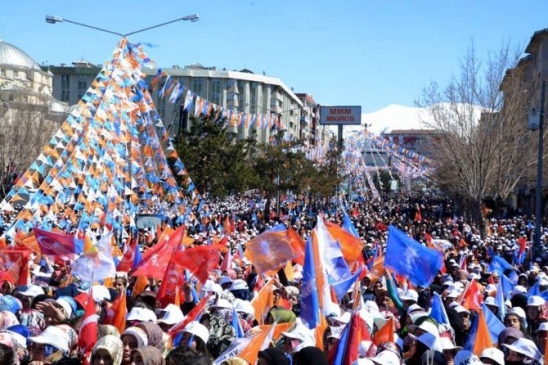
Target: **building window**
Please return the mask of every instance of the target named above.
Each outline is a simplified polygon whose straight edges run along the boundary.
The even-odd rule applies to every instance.
[[[69,89],[70,87],[70,75],[64,74],[62,76],[61,74],[62,83],[61,88],[64,89]]]
[[[158,98],[157,103],[157,110],[159,114],[161,119],[165,119],[165,110],[166,102],[167,98]]]
[[[201,79],[194,79],[193,82],[193,90],[197,95],[202,96],[203,86],[203,80]]]
[[[221,92],[220,80],[218,79],[214,79],[211,83],[211,102],[218,105],[220,104],[220,94],[221,96],[220,90]]]
[[[78,88],[80,91],[85,90],[87,90],[87,78],[84,76],[80,75],[79,77],[78,75]]]
[[[249,112],[252,113],[257,113],[258,97],[258,90],[257,83],[251,83],[250,86],[250,108]]]
[[[236,95],[235,93],[231,92],[230,91],[227,95],[227,100],[230,101],[235,101]]]

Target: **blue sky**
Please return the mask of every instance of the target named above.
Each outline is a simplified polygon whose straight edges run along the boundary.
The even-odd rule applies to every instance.
[[[459,70],[459,62],[473,41],[480,56],[486,56],[487,51],[497,49],[506,40],[524,48],[534,31],[547,27],[548,1],[480,0],[402,0],[398,1],[340,0],[336,1],[316,0],[197,0],[189,1],[165,0],[145,1],[100,0],[88,3],[71,0],[28,0],[24,1],[3,1],[0,9],[0,32],[2,40],[20,47],[39,63],[53,64],[70,63],[81,58],[102,64],[110,55],[118,40],[116,36],[101,33],[66,23],[51,25],[44,21],[45,15],[50,14],[124,33],[197,12],[201,18],[197,23],[181,22],[130,37],[133,42],[148,42],[158,46],[146,50],[160,67],[181,66],[196,62],[209,66],[238,70],[246,68],[280,78],[297,92],[312,93],[318,103],[326,105],[361,105],[364,112],[374,111],[390,104],[413,106],[423,87],[432,80],[444,83]]]

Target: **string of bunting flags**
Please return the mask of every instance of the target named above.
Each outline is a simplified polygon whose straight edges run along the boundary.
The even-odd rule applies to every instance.
[[[112,230],[119,231],[127,224],[136,229],[134,218],[137,213],[148,212],[167,215],[187,215],[192,204],[196,204],[200,197],[157,111],[144,79],[143,67],[156,67],[139,46],[122,39],[83,97],[29,168],[15,184],[0,204],[0,209],[11,213],[12,219],[8,222],[0,222],[6,229],[1,239],[0,246],[15,237],[17,232],[29,232],[34,226],[49,230],[55,228],[67,232],[82,232],[91,226],[98,227],[109,226]],[[177,178],[184,188],[180,189]]]

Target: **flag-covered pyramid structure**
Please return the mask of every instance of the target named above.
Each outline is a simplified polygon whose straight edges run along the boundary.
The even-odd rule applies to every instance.
[[[54,228],[69,233],[86,230],[90,227],[107,227],[112,231],[121,232],[125,224],[135,229],[135,215],[141,213],[162,214],[166,216],[182,216],[197,198],[197,193],[184,165],[179,158],[166,129],[157,112],[144,78],[143,67],[155,67],[140,46],[132,44],[123,38],[88,90],[38,157],[10,191],[0,205],[2,212],[10,212],[10,219],[0,223],[4,225],[5,230],[2,240],[7,244],[19,233],[27,233],[34,227],[50,230]],[[176,178],[181,181],[182,189],[178,186]]]

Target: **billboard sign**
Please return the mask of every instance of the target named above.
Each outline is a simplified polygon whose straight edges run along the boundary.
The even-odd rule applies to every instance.
[[[319,125],[361,125],[361,106],[320,106],[320,118]]]

